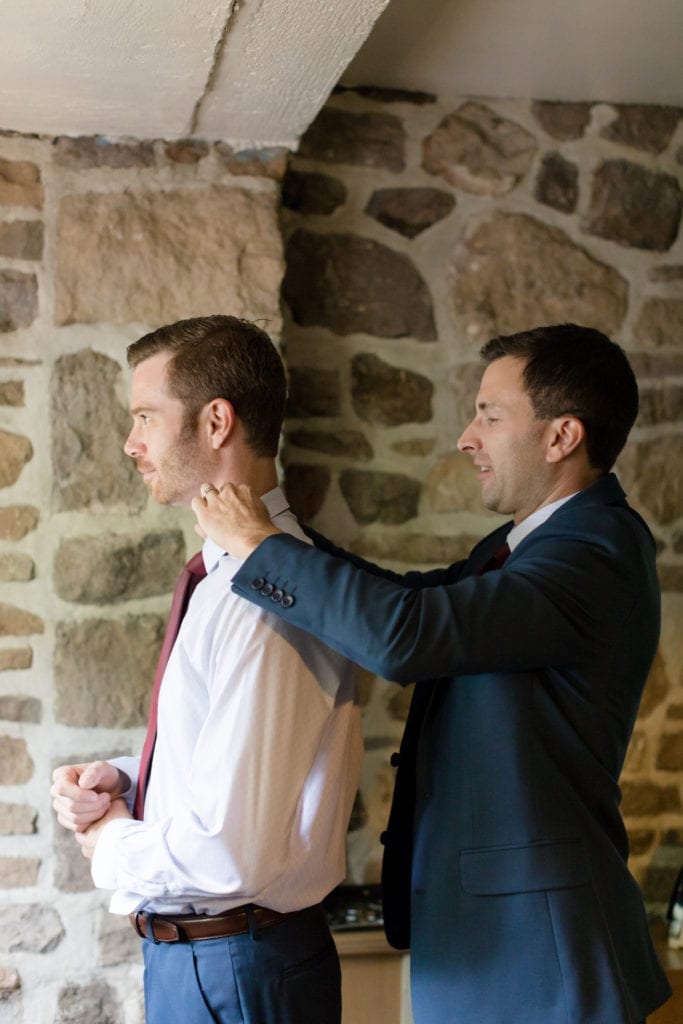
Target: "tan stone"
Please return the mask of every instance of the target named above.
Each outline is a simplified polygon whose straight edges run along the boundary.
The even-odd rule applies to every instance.
[[[54,1024],[121,1024],[122,1016],[121,1007],[115,991],[107,982],[98,980],[87,984],[68,983],[60,990],[58,1001],[58,1012]]]
[[[16,331],[32,324],[38,313],[38,283],[36,275],[12,269],[0,269],[0,332],[5,333]]]
[[[42,715],[42,705],[38,698],[22,695],[13,695],[9,694],[0,696],[0,719],[9,721],[37,723],[41,721]]]
[[[277,333],[280,325],[279,291],[283,268],[282,249],[274,194],[241,189],[218,186],[191,191],[109,194],[90,194],[64,197],[60,206],[58,222],[56,288],[56,323],[101,322],[125,323],[135,321],[155,326],[209,311],[226,310],[242,318],[267,320],[271,333]]]
[[[201,140],[191,139],[182,139],[170,143],[166,143],[164,147],[164,152],[168,159],[174,162],[182,164],[196,164],[208,154],[209,150],[209,146],[207,142]]]
[[[433,451],[436,442],[434,438],[414,438],[399,441],[392,443],[390,448],[400,454],[410,456],[424,456],[428,455]]]
[[[373,534],[356,539],[352,547],[354,552],[366,558],[380,562],[388,560],[402,562],[415,565],[429,564],[441,566],[447,566],[467,557],[479,538],[471,535],[447,536],[432,534],[403,533],[387,535]]]
[[[435,512],[451,512],[468,511],[478,513],[486,512],[482,504],[480,486],[470,459],[457,451],[443,456],[434,466],[430,472],[427,482],[427,491],[430,508]]]
[[[626,758],[624,764],[624,772],[627,774],[638,774],[643,768],[648,748],[647,737],[646,733],[641,730],[636,730],[633,734],[628,747]]]
[[[681,799],[678,786],[669,785],[661,786],[654,782],[646,780],[627,780],[622,783],[622,813],[627,817],[644,817],[652,816],[667,812],[679,812],[681,808]]]
[[[683,386],[672,384],[657,387],[640,389],[639,415],[636,422],[638,426],[648,426],[679,421],[683,421]]]
[[[6,648],[0,649],[0,671],[26,669],[31,667],[33,658],[33,652],[29,646],[24,648]]]
[[[375,521],[391,525],[401,524],[417,515],[421,488],[419,481],[400,474],[366,470],[346,469],[340,473],[339,484],[341,492],[357,522],[364,525]]]
[[[449,383],[454,393],[456,399],[455,418],[452,429],[456,437],[462,432],[472,419],[474,412],[474,405],[484,368],[482,362],[473,362],[459,365],[453,368],[449,376]]]
[[[612,268],[600,263],[575,244],[565,232],[547,226],[526,215],[496,213],[480,224],[468,240],[459,258],[455,289],[455,305],[473,342],[480,344],[493,335],[524,330],[543,324],[574,322],[591,325],[611,335],[617,331],[626,313],[627,285],[623,278]]]
[[[655,297],[649,299],[643,304],[634,327],[634,341],[648,349],[683,349],[683,300],[677,299],[659,298]]]
[[[43,200],[43,190],[40,181],[40,171],[37,165],[23,161],[12,161],[0,158],[0,205],[23,206],[38,208],[42,208]]]
[[[581,138],[590,120],[591,103],[581,102],[533,101],[532,106],[532,111],[546,132],[554,138],[563,141]]]
[[[395,690],[391,689],[389,699],[387,703],[387,711],[392,719],[396,721],[405,722],[407,719],[414,688],[414,685],[402,687]]]
[[[0,382],[0,405],[19,407],[25,405],[24,386],[22,381],[7,381],[5,382]]]
[[[23,468],[31,459],[33,455],[33,448],[29,439],[23,436],[0,430],[0,488],[11,486],[19,477]]]
[[[655,831],[651,829],[633,829],[628,831],[630,854],[636,856],[647,853],[653,846],[657,835]]]
[[[639,711],[639,719],[645,719],[664,702],[670,689],[671,685],[666,668],[666,664],[659,650],[656,655],[644,689]]]
[[[350,430],[325,431],[295,430],[287,433],[287,441],[294,446],[305,449],[317,451],[336,456],[346,457],[355,461],[367,461],[373,457],[373,450],[366,438],[360,431]]]
[[[84,858],[71,832],[63,828],[55,820],[54,835],[52,846],[54,854],[54,884],[57,889],[63,892],[75,893],[82,892],[92,892],[93,884],[89,861]],[[78,761],[69,759],[69,763],[81,763]]]
[[[101,136],[80,136],[76,137],[60,136],[53,140],[53,157],[56,164],[75,170],[86,170],[98,167],[105,167],[115,169],[134,167],[146,167],[153,166],[155,162],[154,144],[148,140],[133,143],[121,142],[113,142]]]
[[[8,604],[0,603],[0,636],[14,636],[27,635],[44,632],[44,623],[42,619],[32,613]]]
[[[4,1000],[11,994],[21,989],[21,981],[18,972],[13,968],[5,966],[0,966],[0,1001]]]
[[[0,540],[20,540],[35,528],[39,520],[39,510],[30,506],[9,506],[0,509]]]
[[[0,554],[0,581],[27,581],[33,579],[35,574],[35,565],[32,558],[28,555],[17,553],[8,553],[4,554]]]
[[[673,704],[668,707],[667,712],[667,718],[672,720],[677,721],[683,720],[683,704]]]
[[[683,732],[676,733],[668,733],[661,736],[657,755],[656,766],[658,769],[680,773],[683,769]]]
[[[0,254],[14,259],[37,260],[41,258],[43,249],[44,233],[43,224],[39,221],[17,221],[0,224]]]
[[[0,803],[0,835],[34,834],[37,830],[37,811],[28,805],[5,803]]]
[[[673,435],[639,443],[629,442],[619,460],[619,470],[623,485],[630,498],[634,500],[638,507],[647,510],[646,518],[652,517],[664,526],[683,516],[683,448],[680,437]]]
[[[55,949],[65,935],[59,913],[49,906],[37,904],[13,904],[0,909],[0,951],[5,954],[24,951],[35,953],[46,953]]]
[[[142,957],[140,941],[131,927],[128,919],[102,909],[98,914],[97,935],[98,946],[97,953],[97,966],[110,966],[121,963],[140,962]]]
[[[0,735],[0,785],[20,785],[26,782],[33,776],[34,768],[34,763],[28,752],[26,743],[23,739]]]
[[[30,887],[36,885],[40,866],[40,860],[33,858],[11,857],[0,857],[0,887],[5,889]]]

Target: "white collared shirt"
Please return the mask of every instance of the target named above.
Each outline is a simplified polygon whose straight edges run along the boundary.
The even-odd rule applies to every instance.
[[[506,539],[511,552],[515,549],[515,547],[535,529],[543,523],[558,509],[578,492],[574,493],[542,507],[536,510],[519,523],[512,528],[508,534]]]
[[[118,818],[104,827],[93,858],[92,873],[97,887],[116,890],[109,909],[122,914],[143,908],[162,913],[216,913],[250,901],[283,912],[317,904],[345,875],[345,834],[360,774],[362,741],[353,665],[309,635],[233,594],[229,583],[241,563],[207,539],[202,550],[208,574],[195,589],[166,668],[160,693],[157,738],[142,823]],[[279,488],[262,498],[280,529],[306,540]],[[115,763],[136,776],[136,765],[123,758]]]

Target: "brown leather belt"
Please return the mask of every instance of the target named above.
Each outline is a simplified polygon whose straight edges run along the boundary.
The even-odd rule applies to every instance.
[[[300,911],[280,913],[268,908],[250,904],[235,908],[218,915],[162,915],[141,911],[129,915],[129,919],[136,933],[143,938],[149,938],[156,942],[172,943],[176,942],[205,940],[242,934],[262,930],[302,912]]]

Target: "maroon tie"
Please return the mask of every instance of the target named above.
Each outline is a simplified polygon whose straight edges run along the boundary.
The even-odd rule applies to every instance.
[[[191,596],[196,586],[206,574],[202,553],[199,552],[187,563],[175,587],[169,617],[156,671],[150,707],[147,732],[142,751],[136,792],[133,811],[134,817],[140,821],[143,817],[145,796],[156,738],[159,694],[164,672],[172,649]]]
[[[482,566],[476,574],[480,575],[492,570],[496,570],[500,568],[510,554],[510,549],[506,540]]]

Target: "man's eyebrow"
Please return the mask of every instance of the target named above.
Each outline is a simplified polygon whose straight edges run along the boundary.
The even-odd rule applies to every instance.
[[[489,409],[500,409],[501,407],[500,403],[481,400],[476,401],[476,408],[482,411]]]

